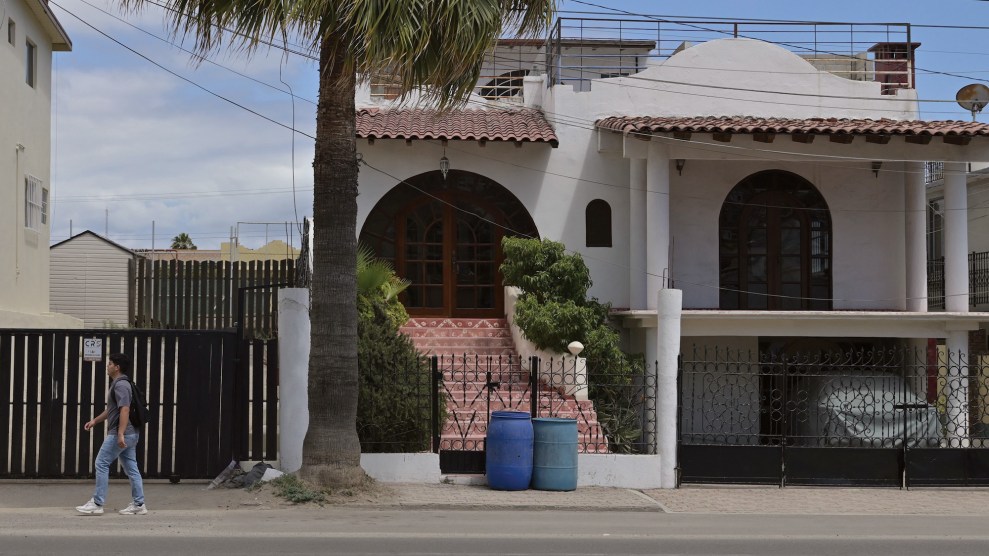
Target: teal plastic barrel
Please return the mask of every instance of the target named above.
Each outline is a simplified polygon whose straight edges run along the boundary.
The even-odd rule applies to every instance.
[[[487,481],[490,487],[497,490],[524,490],[528,488],[532,477],[533,455],[533,425],[528,412],[496,411],[491,413],[485,445],[486,454],[485,458]]]
[[[577,488],[578,435],[576,419],[552,418],[534,418],[533,423],[534,442],[533,447],[533,467],[531,487],[538,490],[561,491],[571,491]]]

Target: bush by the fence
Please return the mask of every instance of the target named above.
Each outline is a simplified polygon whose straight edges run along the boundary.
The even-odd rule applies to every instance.
[[[361,313],[358,325],[359,392],[357,426],[362,452],[417,452],[430,450],[430,396],[431,380],[428,365],[419,355],[409,339],[400,334],[389,319],[386,305],[379,302],[369,302],[369,311]]]

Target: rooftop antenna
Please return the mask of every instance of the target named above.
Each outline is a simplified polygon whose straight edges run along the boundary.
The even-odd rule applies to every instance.
[[[976,121],[976,117],[989,102],[989,87],[982,84],[971,84],[963,87],[956,92],[956,100],[961,107],[971,112],[973,121]]]

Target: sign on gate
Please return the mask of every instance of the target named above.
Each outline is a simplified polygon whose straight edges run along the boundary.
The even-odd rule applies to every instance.
[[[103,338],[85,338],[83,342],[83,360],[87,362],[100,362],[103,358]]]

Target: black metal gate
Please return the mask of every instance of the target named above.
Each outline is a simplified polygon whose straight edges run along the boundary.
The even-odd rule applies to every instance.
[[[138,447],[138,461],[146,478],[212,478],[234,459],[275,459],[277,447],[277,341],[240,340],[236,333],[217,331],[100,330],[0,330],[0,478],[85,477],[93,475],[93,458],[105,435],[105,423],[85,432],[81,425],[104,410],[108,380],[105,373],[105,355],[115,352],[127,353],[135,361],[131,379],[146,392],[152,417]],[[84,361],[84,342],[88,339],[102,340],[102,360]]]
[[[578,427],[578,451],[582,453],[636,453],[653,454],[657,451],[654,439],[656,388],[655,373],[646,373],[642,367],[618,368],[586,360],[586,367],[572,358],[555,360],[549,359],[470,355],[463,356],[431,357],[431,364],[436,382],[433,400],[434,421],[443,423],[434,438],[434,450],[439,453],[441,473],[483,473],[485,468],[485,437],[492,412],[501,410],[529,412],[532,417],[556,417],[576,419]]]
[[[679,478],[682,483],[740,483],[897,486],[924,485],[989,485],[989,373],[979,360],[968,363],[964,356],[896,348],[874,348],[804,354],[753,354],[714,349],[700,350],[681,358],[679,378],[679,425],[678,446]]]

